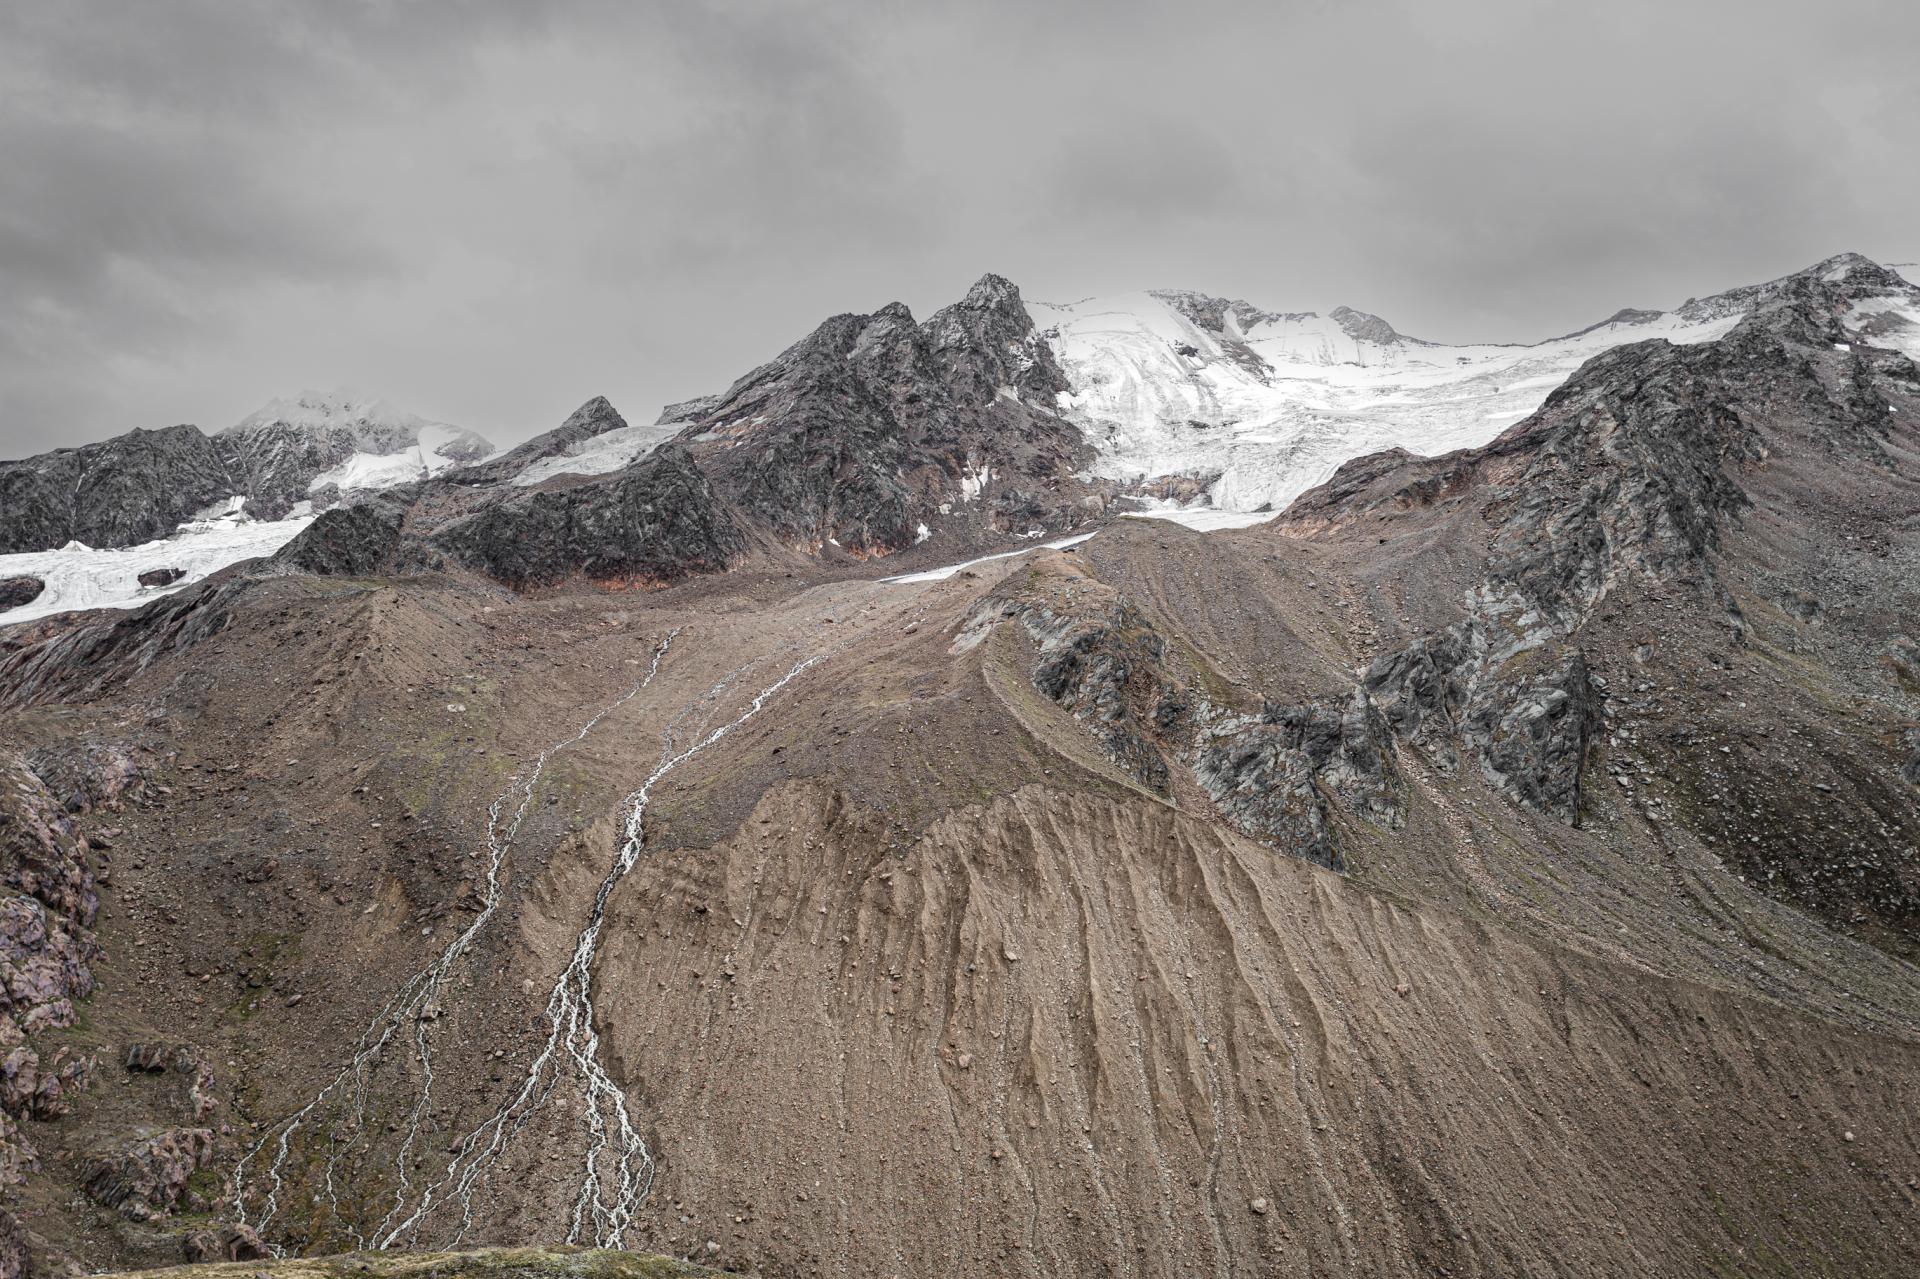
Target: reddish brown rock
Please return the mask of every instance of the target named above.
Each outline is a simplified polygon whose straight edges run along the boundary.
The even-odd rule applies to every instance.
[[[191,1232],[183,1238],[183,1250],[187,1263],[198,1264],[261,1260],[271,1255],[265,1243],[254,1229],[245,1225],[219,1225]]]
[[[138,1142],[117,1155],[97,1156],[88,1162],[83,1178],[88,1197],[134,1221],[147,1221],[166,1215],[180,1202],[191,1176],[211,1161],[214,1139],[211,1129],[191,1128],[168,1131]]]

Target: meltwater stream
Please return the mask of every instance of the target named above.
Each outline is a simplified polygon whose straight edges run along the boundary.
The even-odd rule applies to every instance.
[[[359,1247],[385,1248],[416,1239],[437,1209],[457,1204],[459,1220],[453,1242],[463,1242],[475,1226],[475,1196],[537,1112],[569,1081],[580,1094],[585,1151],[568,1227],[568,1240],[621,1248],[653,1178],[654,1158],[629,1114],[624,1091],[600,1063],[592,990],[592,970],[608,900],[644,850],[646,810],[657,783],[758,714],[774,696],[824,656],[807,657],[757,693],[743,711],[678,752],[668,737],[661,761],[639,787],[622,800],[620,840],[612,866],[602,879],[569,959],[544,1006],[549,1033],[518,1087],[488,1119],[451,1146],[452,1159],[438,1177],[416,1189],[408,1175],[432,1108],[434,1077],[430,1029],[451,976],[500,905],[502,869],[551,757],[584,739],[610,713],[630,702],[653,681],[676,633],[659,642],[641,679],[516,775],[486,811],[487,872],[481,913],[436,958],[407,981],[364,1030],[348,1063],[304,1106],[272,1126],[236,1165],[230,1184],[240,1222],[246,1224],[250,1176],[262,1164],[264,1188],[257,1228],[265,1233],[281,1209],[295,1137],[304,1127],[332,1119],[317,1192]],[[340,1211],[336,1178],[342,1160],[368,1133],[371,1077],[400,1039],[410,1040],[418,1087],[391,1161],[396,1173],[392,1204],[371,1232],[364,1233]],[[711,688],[702,702],[716,698],[735,680],[737,671]]]

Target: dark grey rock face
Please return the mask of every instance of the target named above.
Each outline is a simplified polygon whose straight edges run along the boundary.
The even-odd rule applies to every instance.
[[[918,524],[942,505],[965,501],[965,477],[992,470],[996,481],[1055,495],[1048,509],[1064,524],[1073,519],[1067,482],[1084,450],[1077,429],[1050,412],[1053,396],[1067,384],[1010,282],[990,274],[975,285],[966,298],[921,324],[898,302],[870,315],[839,315],[719,396],[675,408],[695,415],[683,435],[723,499],[785,541],[813,547],[831,541],[858,553],[886,552],[912,544]]]
[[[324,576],[358,576],[376,573],[389,566],[400,546],[407,507],[405,500],[392,497],[370,497],[351,506],[331,508],[318,517],[270,558],[272,567]]]
[[[724,397],[724,393],[713,393],[664,406],[656,421],[656,425],[670,425],[697,421],[708,416]]]
[[[1720,340],[1682,347],[1655,340],[1614,349],[1589,361],[1533,415],[1485,448],[1427,460],[1399,454],[1358,459],[1294,505],[1278,526],[1298,537],[1374,542],[1403,526],[1468,541],[1484,550],[1458,619],[1377,656],[1361,684],[1396,736],[1444,769],[1474,767],[1515,802],[1576,824],[1593,811],[1595,760],[1603,758],[1619,797],[1657,823],[1682,823],[1757,886],[1838,923],[1910,933],[1920,910],[1913,860],[1914,689],[1903,631],[1914,589],[1902,542],[1920,485],[1912,423],[1920,400],[1920,370],[1904,355],[1863,342],[1840,325],[1853,293],[1905,292],[1905,283],[1860,258],[1846,257],[1730,297],[1756,309]],[[1747,706],[1767,669],[1792,669],[1781,707]],[[1795,724],[1795,699],[1804,695],[1821,713]],[[1610,658],[1614,685],[1596,675],[1597,655]],[[1725,310],[1723,298],[1695,306],[1704,317]],[[1861,723],[1826,719],[1843,703]]]
[[[465,469],[432,486],[409,526],[451,558],[518,587],[554,583],[576,574],[595,579],[664,582],[733,565],[755,539],[816,551],[831,544],[857,555],[882,554],[912,545],[939,508],[979,500],[979,526],[1006,529],[1071,524],[1086,516],[1071,475],[1084,452],[1077,430],[1047,408],[1066,382],[1009,281],[990,275],[922,326],[898,303],[870,315],[839,315],[720,394],[671,405],[661,420],[687,423],[677,440],[610,476],[564,476],[526,490],[488,491],[538,462],[626,424],[604,399],[592,400],[560,427],[496,461]]]
[[[1165,642],[1132,608],[1121,605],[1089,617],[1061,616],[1042,606],[1016,607],[1010,615],[1020,616],[1039,645],[1040,657],[1030,676],[1037,689],[1085,722],[1111,758],[1144,785],[1159,794],[1167,794],[1171,776],[1159,744],[1182,728],[1191,729],[1191,706],[1165,671]]]
[[[0,706],[32,703],[61,697],[84,698],[123,682],[166,654],[184,651],[225,629],[231,623],[233,603],[259,582],[243,573],[232,577],[220,576],[157,599],[135,610],[72,626],[50,625],[39,633],[7,636],[0,644]],[[19,630],[34,631],[31,622]]]
[[[45,583],[39,578],[27,575],[0,578],[0,613],[32,603],[45,590]]]
[[[1329,796],[1337,796],[1352,810],[1385,828],[1400,822],[1399,782],[1390,756],[1390,737],[1377,710],[1357,691],[1343,701],[1324,699],[1302,704],[1267,704],[1257,716],[1228,716],[1206,726],[1189,750],[1194,776],[1222,812],[1239,828],[1309,860],[1340,870],[1343,863],[1332,834]]]
[[[282,518],[295,504],[309,497],[309,487],[316,477],[350,459],[356,452],[395,453],[411,445],[411,432],[391,426],[371,425],[358,429],[330,426],[321,428],[279,422],[230,428],[213,438],[231,456],[236,487],[231,491],[249,496],[249,510],[261,519]]]
[[[1615,348],[1588,361],[1538,412],[1487,447],[1424,462],[1396,452],[1356,460],[1294,505],[1287,518],[1297,524],[1339,517],[1342,508],[1433,503],[1446,494],[1477,492],[1491,498],[1497,517],[1481,582],[1462,621],[1375,661],[1363,684],[1397,732],[1421,743],[1450,765],[1456,745],[1465,746],[1495,784],[1521,802],[1576,822],[1587,750],[1597,732],[1602,696],[1589,680],[1577,633],[1599,602],[1626,579],[1668,582],[1725,607],[1716,564],[1723,540],[1753,504],[1738,477],[1767,454],[1758,415],[1789,419],[1798,433],[1871,457],[1887,427],[1888,409],[1873,387],[1877,378],[1913,379],[1912,365],[1897,353],[1860,348],[1843,379],[1827,379],[1809,361],[1807,351],[1831,351],[1846,336],[1833,320],[1845,301],[1823,274],[1805,273],[1766,287],[1771,301],[1720,341],[1683,347],[1656,340]]]
[[[590,482],[557,489],[520,491],[447,522],[430,535],[431,543],[454,559],[518,588],[556,583],[576,574],[599,580],[661,585],[691,574],[725,570],[746,548],[745,538],[684,445],[669,443],[622,472]]]
[[[990,405],[1002,387],[1011,388],[1022,399],[1045,405],[1070,387],[1050,348],[1034,328],[1015,284],[998,275],[987,274],[972,286],[965,298],[934,313],[922,327],[935,365],[956,404],[978,406]]]
[[[0,554],[53,549],[75,540],[97,547],[126,546],[165,537],[191,515],[237,492],[231,461],[223,449],[193,426],[181,425],[155,430],[136,430],[109,440],[13,462],[0,462]]]

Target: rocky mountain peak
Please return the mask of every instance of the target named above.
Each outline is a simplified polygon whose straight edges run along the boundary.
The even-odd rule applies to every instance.
[[[936,359],[957,396],[972,403],[987,403],[1003,386],[1013,389],[1020,397],[1045,402],[1070,386],[1049,345],[1039,337],[1016,285],[1002,276],[990,273],[980,277],[961,301],[939,310],[922,326]]]
[[[628,423],[605,396],[595,396],[584,403],[569,416],[558,429],[580,428],[593,427],[591,434],[598,434],[608,430],[624,428]]]
[[[1350,336],[1359,341],[1367,341],[1382,345],[1390,345],[1402,341],[1403,337],[1385,320],[1375,315],[1344,306],[1339,306],[1329,313],[1329,318],[1335,321]]]
[[[996,273],[989,272],[982,275],[971,287],[958,305],[973,310],[999,309],[1008,310],[1022,306],[1021,294],[1017,286],[1007,278]]]

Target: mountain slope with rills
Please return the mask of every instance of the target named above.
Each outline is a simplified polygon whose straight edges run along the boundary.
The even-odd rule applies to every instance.
[[[1166,520],[1112,519],[1132,482],[1104,475],[1071,345],[989,279],[951,314],[842,316],[723,393],[676,409],[676,439],[610,473],[431,478],[322,515],[279,553],[117,615],[50,618],[0,632],[0,942],[8,965],[0,1252],[45,1271],[158,1265],[207,1248],[299,1254],[577,1242],[768,1274],[1909,1275],[1920,1234],[1920,394],[1902,280],[1847,257],[1697,311],[1719,332],[1609,344],[1474,447],[1428,456],[1409,444],[1347,458],[1261,523],[1209,532]],[[1294,366],[1382,349],[1403,377],[1434,349],[1351,312],[1312,321],[1181,296],[1160,313],[1242,337],[1177,356],[1204,385],[1247,389]],[[513,466],[582,455],[625,426],[592,405]],[[1018,537],[1026,520],[1093,535],[1063,550]],[[947,574],[901,572],[1014,549]]]

